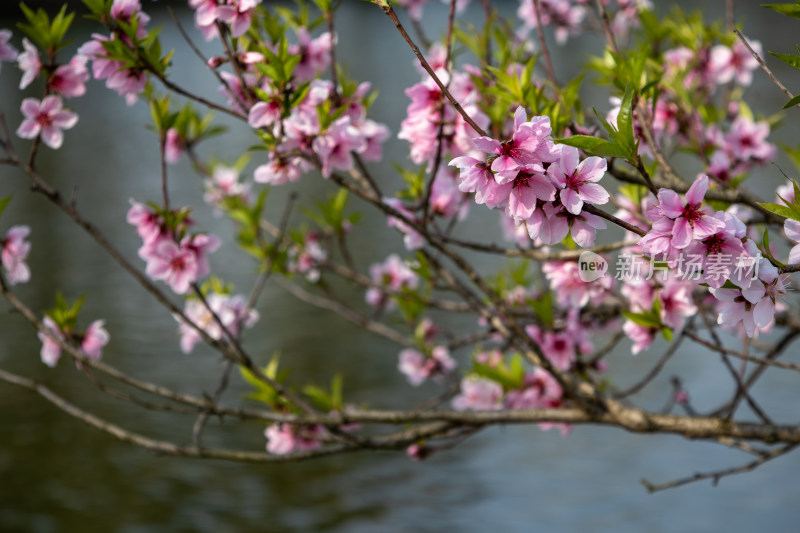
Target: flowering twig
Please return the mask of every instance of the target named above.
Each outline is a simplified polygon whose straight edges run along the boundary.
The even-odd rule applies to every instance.
[[[453,96],[433,70],[417,46],[406,31],[390,4],[387,1],[378,3],[385,13],[392,21],[411,48],[423,68],[430,76],[457,111],[479,136],[486,136],[487,134],[466,112],[457,100]]]

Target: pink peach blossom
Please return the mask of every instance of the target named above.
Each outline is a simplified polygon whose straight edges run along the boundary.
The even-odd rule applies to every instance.
[[[17,130],[17,135],[23,138],[31,139],[40,136],[42,141],[48,146],[54,149],[60,148],[63,142],[63,130],[72,128],[78,122],[78,117],[75,113],[62,109],[63,105],[60,96],[50,95],[40,101],[34,98],[27,98],[22,102],[21,109],[25,119]]]
[[[96,361],[101,359],[102,355],[102,348],[109,342],[110,338],[109,333],[104,329],[104,320],[96,320],[89,325],[85,333],[81,342],[81,350],[88,358]]]
[[[25,261],[30,250],[30,243],[25,241],[30,232],[29,226],[18,225],[9,229],[4,238],[0,239],[0,257],[3,267],[6,272],[7,281],[11,285],[28,282],[30,279],[30,270]]]
[[[503,387],[495,381],[480,377],[471,377],[462,379],[460,387],[460,394],[454,397],[452,401],[452,408],[459,411],[468,410],[498,410],[502,408]]]
[[[23,45],[24,51],[18,55],[17,60],[19,68],[23,71],[23,75],[21,79],[19,88],[23,89],[29,86],[39,75],[42,66],[37,49],[27,38],[23,38]]]
[[[51,368],[56,366],[61,355],[61,347],[57,341],[43,331],[39,331],[37,335],[42,344],[40,355],[42,362]],[[43,324],[57,339],[64,340],[64,336],[57,324],[47,315],[43,320]]]
[[[597,205],[608,203],[609,195],[604,188],[596,183],[603,177],[607,167],[606,159],[598,157],[591,157],[579,162],[579,149],[566,145],[559,145],[560,157],[547,168],[547,175],[560,191],[559,195],[561,202],[569,212],[575,215],[580,214],[584,202]]]
[[[3,61],[10,62],[16,61],[18,54],[18,52],[14,46],[10,44],[12,33],[10,30],[4,29],[0,29],[0,67]]]

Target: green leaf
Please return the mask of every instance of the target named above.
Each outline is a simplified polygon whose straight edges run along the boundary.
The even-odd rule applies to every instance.
[[[10,195],[1,199],[0,200],[0,216],[2,216],[2,214],[11,200],[12,196],[13,195]]]
[[[541,296],[537,299],[531,299],[530,303],[533,310],[536,315],[544,325],[551,329],[554,321],[554,314],[552,302],[552,292],[548,290]]]
[[[784,54],[772,52],[769,52],[770,54],[786,63],[796,69],[800,71],[800,56],[796,55],[788,54]]]
[[[759,205],[771,212],[780,216],[800,221],[800,209],[793,206],[782,205],[775,203],[759,203]]]
[[[314,405],[319,409],[323,411],[328,412],[332,410],[331,400],[326,391],[319,387],[312,385],[308,385],[303,388],[303,393],[310,398]]]
[[[517,353],[512,356],[509,363],[509,374],[513,381],[522,382],[524,381],[524,377],[526,372],[523,358],[521,354]]]
[[[330,395],[332,407],[334,410],[341,411],[343,404],[343,378],[341,374],[337,373],[332,379],[331,384],[331,393]]]
[[[798,94],[788,101],[782,108],[782,109],[786,109],[794,106],[800,104],[800,94]]]
[[[650,313],[644,313],[622,312],[623,316],[638,325],[649,328],[660,329],[662,325],[659,317]]]
[[[264,403],[273,408],[279,407],[282,401],[276,390],[271,386],[260,379],[252,372],[243,366],[239,365],[240,374],[245,381],[257,390],[247,395],[248,398]],[[281,382],[285,376],[285,373],[279,373],[278,368],[280,355],[276,351],[271,360],[261,371],[265,376],[277,382]]]
[[[761,8],[763,7],[794,18],[800,19],[800,5],[796,4],[762,4]]]
[[[634,136],[632,110],[632,104],[635,93],[630,84],[627,84],[625,92],[621,104],[619,113],[617,119],[617,127],[619,134],[618,144],[628,152],[630,158],[635,158],[637,151],[636,141]]]
[[[605,157],[609,157],[628,158],[628,153],[625,149],[614,143],[600,138],[584,135],[577,135],[566,138],[555,139],[554,142],[571,146],[578,148],[590,155]]]

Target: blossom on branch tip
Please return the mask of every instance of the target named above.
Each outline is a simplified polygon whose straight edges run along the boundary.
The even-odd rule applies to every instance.
[[[175,128],[169,128],[166,132],[164,143],[164,157],[167,164],[174,164],[178,162],[185,148],[185,143],[181,136],[180,132]]]
[[[191,251],[170,240],[165,239],[158,242],[152,251],[147,263],[146,270],[147,275],[155,280],[161,280],[168,284],[176,294],[185,294],[193,283],[198,279],[199,268],[196,255]]]
[[[102,355],[102,348],[110,341],[110,337],[104,326],[105,320],[96,320],[89,325],[85,333],[81,342],[81,350],[89,358],[96,361],[101,359]]]
[[[752,71],[759,67],[759,63],[742,42],[737,39],[730,48],[720,44],[711,48],[709,57],[711,70],[717,84],[723,85],[735,79],[739,85],[748,86],[752,80]],[[751,40],[749,43],[753,50],[761,57],[762,53],[761,42]]]
[[[78,346],[82,355],[92,360],[97,361],[101,359],[103,347],[109,342],[110,337],[104,326],[104,320],[93,321],[87,328],[83,334],[77,334],[73,332],[65,333],[50,316],[45,316],[42,322],[45,329],[62,342],[67,342]],[[59,342],[43,331],[39,331],[37,335],[42,344],[40,355],[42,362],[51,368],[56,366],[60,358],[62,350]]]
[[[507,202],[512,185],[510,182],[500,186],[495,179],[489,163],[467,156],[461,156],[450,161],[449,165],[460,169],[458,187],[461,192],[475,192],[475,203],[484,204],[490,208],[504,206]]]
[[[15,47],[10,44],[10,40],[12,35],[12,31],[5,29],[0,29],[0,67],[2,66],[2,62],[12,62],[16,60],[18,56],[18,52]]]
[[[84,43],[78,50],[78,54],[88,58],[92,63],[92,74],[96,80],[106,80],[106,87],[124,97],[128,106],[133,105],[138,99],[138,95],[144,91],[147,80],[146,72],[126,67],[124,63],[110,58],[102,43],[112,40],[102,35],[93,34],[93,40]],[[140,31],[144,31],[144,27],[140,27]]]
[[[25,119],[17,130],[17,135],[23,138],[30,139],[40,136],[42,141],[48,146],[54,149],[60,148],[63,142],[63,130],[72,128],[78,121],[78,114],[62,109],[63,105],[60,96],[50,95],[40,101],[34,98],[27,98],[22,102],[21,109]]]
[[[0,257],[9,284],[14,285],[20,283],[24,283],[30,281],[30,270],[28,266],[25,262],[30,250],[30,243],[25,241],[30,232],[30,228],[27,226],[20,225],[11,227],[6,234],[4,238],[0,238]]]
[[[417,274],[396,254],[392,254],[382,263],[373,264],[370,268],[370,275],[375,286],[368,289],[366,293],[366,301],[373,307],[391,310],[396,306],[389,296],[401,293],[406,290],[413,290],[417,288],[419,281]]]
[[[559,190],[559,197],[562,203],[569,212],[575,215],[580,214],[584,202],[601,206],[609,201],[609,193],[601,186],[596,183],[602,178],[607,168],[607,161],[603,158],[593,156],[579,162],[579,152],[577,148],[565,145],[558,145],[560,153],[558,159],[547,168],[547,175]]]
[[[224,326],[233,338],[238,338],[243,327],[252,327],[259,318],[259,314],[256,310],[247,308],[245,298],[240,295],[233,296],[214,292],[206,296],[205,303],[197,298],[191,298],[187,300],[184,311],[186,317],[214,340],[221,340],[225,338],[219,322]],[[195,344],[202,339],[200,333],[193,327],[181,318],[176,316],[179,325],[180,343],[182,352],[187,354],[191,352]]]
[[[137,254],[147,262],[145,273],[153,279],[165,281],[177,294],[185,294],[189,289],[190,285],[199,279],[208,275],[209,269],[207,254],[214,252],[222,243],[216,236],[204,234],[187,234],[179,243],[175,241],[171,230],[167,228],[160,216],[142,205],[134,203],[128,213],[128,222],[137,226],[137,231],[144,241]],[[176,233],[184,233],[192,221],[184,218]]]
[[[468,377],[461,380],[460,393],[452,399],[452,408],[459,411],[470,410],[497,410],[502,409],[503,387],[495,381],[481,377]]]
[[[449,351],[444,346],[437,346],[432,349],[430,357],[425,355],[419,351],[411,348],[401,351],[398,363],[398,370],[407,377],[410,384],[414,386],[419,386],[427,379],[441,380],[443,376],[453,371],[456,367],[456,363],[449,354]]]
[[[659,328],[645,326],[637,324],[631,320],[626,320],[622,327],[622,330],[633,343],[632,348],[633,356],[648,348],[654,341],[660,330]]]
[[[23,38],[23,45],[24,51],[18,55],[17,60],[19,68],[24,72],[20,82],[19,88],[24,89],[30,85],[38,76],[41,70],[42,66],[37,48],[27,38]]]
[[[729,327],[735,326],[741,322],[748,337],[754,337],[758,330],[768,330],[773,324],[776,311],[785,297],[788,287],[786,276],[780,275],[778,269],[765,258],[760,257],[758,267],[758,276],[747,288],[731,289],[727,288],[709,289],[719,303],[718,324]]]
[[[249,197],[249,184],[240,182],[239,179],[239,171],[233,168],[222,165],[217,165],[214,170],[210,178],[204,181],[204,190],[205,188],[204,200],[209,204],[218,208],[215,213],[220,214],[219,208],[222,207],[228,199],[238,198],[246,202]]]
[[[650,254],[658,254],[670,252],[670,248],[681,250],[689,246],[693,240],[707,238],[722,230],[725,226],[724,222],[714,217],[711,210],[701,207],[708,187],[708,176],[700,175],[685,194],[685,201],[682,201],[676,192],[668,189],[660,189],[657,196],[659,203],[649,209],[647,214],[649,219],[654,222],[653,227],[639,242],[644,252]]]
[[[320,425],[302,425],[283,423],[275,423],[266,428],[264,434],[267,439],[266,450],[275,455],[284,455],[299,451],[308,451],[316,449],[322,445],[322,441],[328,437],[328,433],[324,426]]]
[[[545,176],[543,167],[539,165],[534,165],[517,169],[517,173],[513,179],[505,183],[511,183],[506,210],[508,216],[520,221],[528,220],[536,209],[538,200],[545,201],[553,201],[555,197],[555,188],[550,180]]]
[[[784,224],[784,230],[787,238],[797,243],[790,251],[788,259],[788,263],[793,265],[800,263],[800,222],[792,219],[787,219]]]
[[[537,29],[539,20],[544,27],[553,26],[557,43],[561,46],[565,44],[569,36],[579,34],[582,22],[587,14],[586,7],[573,0],[540,0],[538,18],[533,0],[522,0],[517,12],[518,18],[523,21],[526,29]]]
[[[503,142],[485,136],[472,139],[478,149],[497,156],[492,162],[491,169],[495,174],[495,178],[498,184],[504,184],[514,180],[520,170],[524,167],[539,166],[544,162],[551,162],[557,159],[557,152],[550,136],[551,132],[550,119],[545,116],[533,116],[529,122],[524,108],[520,106],[516,110],[514,116],[514,132],[510,140]]]
[[[37,335],[42,344],[40,355],[42,362],[46,365],[52,368],[56,366],[61,355],[61,347],[58,342],[45,332],[39,331]],[[57,324],[47,315],[43,320],[44,327],[50,331],[53,335],[59,339],[64,340],[64,336]]]
[[[542,270],[560,306],[567,308],[580,308],[585,306],[589,303],[601,303],[613,286],[614,278],[610,276],[603,276],[592,282],[584,282],[580,276],[578,261],[549,261],[542,264]]]
[[[66,98],[70,98],[83,96],[86,92],[86,88],[85,83],[89,80],[90,75],[86,65],[88,60],[86,56],[79,54],[71,59],[69,63],[59,66],[47,81],[49,88],[51,92],[60,94]]]
[[[323,246],[319,235],[314,232],[307,232],[303,237],[302,243],[293,246],[288,250],[287,265],[287,270],[292,273],[296,273],[304,275],[309,282],[314,283],[320,280],[321,273],[319,267],[328,257],[328,253]]]
[[[301,59],[293,71],[293,75],[300,80],[310,80],[314,78],[316,74],[323,71],[328,67],[330,59],[330,51],[336,43],[336,36],[326,32],[317,37],[312,39],[305,28],[300,27],[296,32],[298,40],[297,44],[289,45],[288,50],[290,54],[299,55]]]

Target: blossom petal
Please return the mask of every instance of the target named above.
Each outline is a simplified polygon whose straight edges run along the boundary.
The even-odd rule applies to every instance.
[[[578,193],[574,190],[570,188],[561,189],[560,196],[561,202],[569,212],[576,215],[580,214],[583,205],[583,201]]]
[[[660,203],[660,207],[663,214],[670,218],[674,219],[679,218],[683,211],[684,206],[680,198],[676,192],[668,189],[661,189],[658,193],[658,199]]]
[[[687,247],[692,242],[693,234],[693,230],[691,226],[685,218],[682,217],[675,220],[673,227],[673,232],[672,245],[676,248],[681,249]]]
[[[773,320],[775,312],[775,305],[771,298],[765,297],[754,306],[753,317],[755,323],[759,328],[763,328],[769,325]]]
[[[708,188],[708,176],[702,174],[692,185],[687,192],[685,196],[687,203],[692,204],[698,204],[702,203]]]
[[[473,139],[473,143],[478,149],[488,153],[495,154],[500,154],[502,146],[500,142],[496,140],[486,136],[482,136]]]
[[[598,205],[606,204],[609,201],[610,195],[602,186],[595,183],[588,183],[580,186],[580,197],[586,202]]]
[[[793,241],[800,243],[800,221],[790,219],[786,219],[784,226],[784,230],[787,237]]]
[[[579,165],[580,169],[578,171],[582,179],[585,181],[595,182],[601,179],[607,170],[607,161],[603,158],[594,156],[586,159]]]

